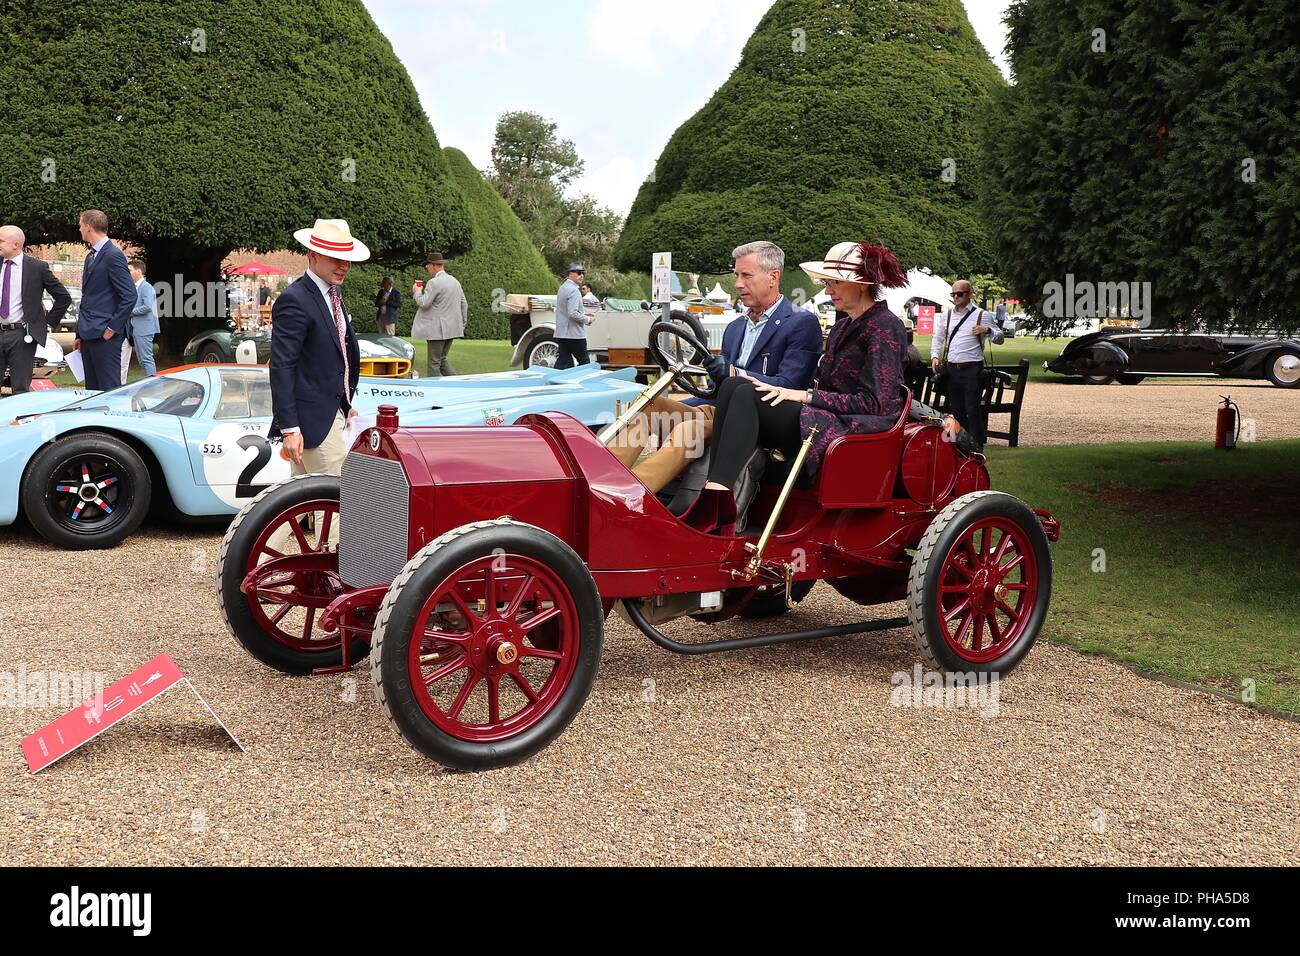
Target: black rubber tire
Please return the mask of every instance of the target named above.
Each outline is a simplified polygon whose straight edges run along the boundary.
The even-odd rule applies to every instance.
[[[1116,379],[1116,375],[1105,374],[1101,375],[1084,375],[1083,378],[1085,383],[1089,385],[1096,385],[1100,386],[1112,384]]]
[[[342,658],[341,646],[314,652],[288,647],[266,634],[250,610],[248,597],[240,590],[250,550],[269,521],[294,505],[313,500],[339,498],[339,478],[325,475],[304,475],[292,477],[263,490],[243,507],[229,527],[221,545],[216,575],[216,583],[221,614],[230,632],[251,655],[264,664],[286,674],[307,675],[317,668],[340,665]],[[365,640],[357,639],[352,642],[351,660],[358,663],[366,657],[368,650]]]
[[[30,463],[21,483],[22,510],[33,528],[52,544],[70,550],[110,549],[136,531],[147,516],[152,498],[152,479],[147,465],[132,447],[117,437],[101,432],[82,432],[57,440],[41,450]],[[115,461],[120,471],[118,496],[113,504],[113,512],[107,519],[77,528],[56,517],[51,482],[57,471],[78,457],[102,457]]]
[[[219,346],[211,342],[207,342],[198,349],[196,361],[201,364],[218,364],[225,363],[230,361],[221,350]]]
[[[1138,385],[1143,381],[1146,376],[1128,373],[1121,373],[1116,376],[1118,382],[1123,385]]]
[[[1293,349],[1281,349],[1269,356],[1265,370],[1266,378],[1276,387],[1287,389],[1294,389],[1300,387],[1300,378],[1293,382],[1287,382],[1279,378],[1276,373],[1276,365],[1280,359],[1290,356],[1300,357]]]
[[[786,606],[784,585],[771,585],[761,589],[740,612],[738,616],[751,619],[775,617],[792,610]],[[791,596],[796,605],[804,600],[817,582],[813,580],[791,582]]]
[[[950,503],[931,522],[916,549],[909,576],[906,606],[913,639],[922,656],[932,667],[947,672],[978,672],[1007,674],[1018,664],[1036,640],[1049,609],[1052,583],[1052,560],[1048,539],[1039,519],[1025,503],[1006,493],[987,490],[967,494]],[[964,660],[951,650],[928,609],[934,607],[944,559],[956,541],[972,523],[992,515],[1011,518],[1025,531],[1031,542],[1037,561],[1040,586],[1025,634],[999,657],[989,662],[979,663]]]
[[[545,345],[554,346],[554,336],[548,332],[540,335],[530,344],[524,358],[524,368],[533,367],[533,355],[539,348]],[[554,364],[541,366],[548,368],[555,368]]]
[[[581,709],[593,686],[602,651],[604,610],[594,580],[580,557],[563,541],[540,528],[505,518],[468,524],[440,536],[413,556],[390,588],[378,612],[371,647],[371,671],[379,703],[404,739],[417,751],[453,770],[478,771],[516,764],[536,754],[559,736]],[[413,694],[407,663],[411,628],[431,589],[467,561],[490,554],[498,548],[544,561],[562,578],[573,599],[579,618],[579,656],[570,682],[559,701],[540,721],[513,737],[488,743],[459,740],[432,724]]]

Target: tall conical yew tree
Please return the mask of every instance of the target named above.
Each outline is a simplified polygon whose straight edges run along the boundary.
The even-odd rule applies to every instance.
[[[293,247],[292,232],[319,217],[344,218],[379,257],[413,257],[430,246],[456,253],[468,247],[470,224],[464,199],[449,178],[444,158],[409,76],[359,0],[63,0],[57,3],[20,1],[0,5],[0,56],[8,80],[0,108],[0,220],[21,225],[34,243],[78,240],[78,211],[97,207],[108,212],[113,236],[143,246],[151,278],[212,281],[232,248],[268,250]],[[165,343],[173,348],[206,318],[164,322]]]
[[[989,136],[986,210],[1001,271],[1047,330],[1059,329],[1073,318],[1053,288],[1074,284],[1151,283],[1150,324],[1261,327],[1295,331],[1300,319],[1292,304],[1300,279],[1300,52],[1300,7],[1290,0],[1227,4],[1205,0],[1094,0],[1071,5],[1048,0],[1019,0],[1008,10],[1008,47],[1016,84],[1000,95]]]
[[[445,268],[462,283],[469,309],[466,338],[503,339],[509,337],[509,318],[503,307],[505,293],[553,294],[560,283],[528,236],[524,226],[509,205],[460,150],[449,147],[443,150],[452,178],[467,200],[472,226],[472,248],[468,253],[448,260]],[[424,266],[415,266],[394,274],[380,262],[353,270],[344,289],[355,317],[373,321],[375,315],[374,298],[385,273],[394,275],[396,288],[405,296],[399,323],[407,331],[415,309],[408,293],[414,281],[428,278]]]
[[[819,256],[837,240],[870,239],[885,242],[909,265],[922,265],[943,273],[986,271],[989,255],[987,236],[971,205],[977,194],[975,120],[1004,81],[971,28],[960,0],[842,0],[776,0],[746,45],[739,66],[710,101],[674,134],[632,208],[616,256],[621,269],[645,269],[653,252],[672,249],[681,268],[711,273],[731,270],[730,250],[743,241],[759,238],[775,240],[795,262]]]

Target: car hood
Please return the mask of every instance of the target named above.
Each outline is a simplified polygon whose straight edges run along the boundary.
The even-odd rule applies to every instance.
[[[57,388],[14,395],[0,399],[0,424],[4,424],[26,415],[41,414],[59,409],[81,399],[98,393],[94,390],[79,388]]]
[[[533,400],[534,408],[536,398],[606,390],[626,391],[630,388],[640,391],[634,382],[636,372],[634,368],[607,370],[587,366],[559,371],[539,368],[443,378],[400,380],[375,378],[361,378],[354,403],[360,412],[376,411],[381,404],[392,404],[401,409],[438,409],[469,405],[481,406],[502,405],[524,399]]]

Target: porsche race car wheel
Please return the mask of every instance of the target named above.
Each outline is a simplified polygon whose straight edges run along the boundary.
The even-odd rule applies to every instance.
[[[1020,499],[997,491],[981,491],[967,494],[952,502],[934,518],[916,549],[908,581],[907,610],[915,644],[930,665],[945,671],[1007,673],[1023,658],[1039,634],[1050,604],[1052,565],[1048,538],[1037,516]]]
[[[151,476],[146,463],[129,444],[109,434],[82,432],[55,441],[34,456],[22,483],[22,510],[33,527],[49,542],[72,551],[114,547],[139,528],[148,512],[151,499]]]
[[[284,673],[303,676],[318,668],[339,666],[342,658],[342,642],[338,631],[324,631],[318,624],[325,608],[345,590],[338,574],[337,554],[339,478],[323,475],[295,476],[263,490],[244,507],[231,524],[222,543],[217,571],[220,610],[233,636],[259,661]],[[296,556],[321,557],[317,567],[269,573],[257,583],[251,595],[241,589],[249,574],[268,562]],[[354,639],[349,652],[353,661],[363,659],[368,651],[364,639]]]
[[[1300,387],[1300,354],[1289,350],[1282,350],[1270,357],[1267,369],[1267,377],[1272,384],[1278,387],[1292,389]]]
[[[603,643],[603,608],[593,578],[580,557],[560,539],[534,526],[504,518],[469,524],[441,536],[412,557],[388,592],[378,611],[372,640],[371,667],[378,700],[401,734],[415,749],[447,767],[465,772],[516,764],[538,752],[558,736],[578,713],[593,685]]]

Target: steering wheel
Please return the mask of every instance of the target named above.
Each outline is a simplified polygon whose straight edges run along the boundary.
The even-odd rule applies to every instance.
[[[658,365],[666,372],[673,375],[677,385],[697,398],[712,399],[717,393],[718,387],[702,365],[696,363],[703,362],[710,352],[690,331],[674,322],[659,320],[652,325],[649,332],[649,347]]]

